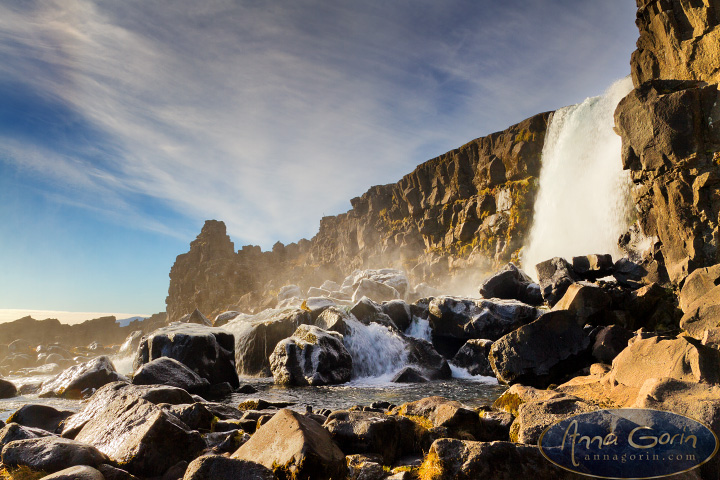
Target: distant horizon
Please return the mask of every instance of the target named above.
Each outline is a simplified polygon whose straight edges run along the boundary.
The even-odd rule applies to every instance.
[[[135,317],[141,317],[146,318],[151,316],[152,314],[115,313],[101,312],[76,312],[53,310],[21,309],[0,309],[0,324],[13,322],[22,318],[29,316],[36,320],[57,319],[60,323],[72,325],[82,323],[86,321],[109,316],[113,316],[118,320],[122,320]]]

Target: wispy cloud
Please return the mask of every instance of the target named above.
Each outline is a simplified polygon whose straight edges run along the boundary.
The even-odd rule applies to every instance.
[[[0,79],[23,84],[46,103],[59,103],[79,116],[95,133],[58,152],[55,144],[37,146],[38,138],[19,139],[0,133],[2,161],[36,172],[53,185],[56,198],[145,229],[171,233],[174,229],[151,216],[137,198],[150,199],[171,206],[191,219],[223,218],[236,240],[269,245],[277,239],[289,241],[314,234],[320,216],[349,209],[348,200],[373,184],[394,181],[428,157],[546,109],[581,100],[577,95],[596,93],[630,69],[615,72],[619,54],[629,59],[631,33],[613,34],[612,7],[595,1],[551,2],[538,1],[484,2],[331,2],[309,1],[284,3],[213,1],[106,2],[86,0],[51,0],[0,6]]]

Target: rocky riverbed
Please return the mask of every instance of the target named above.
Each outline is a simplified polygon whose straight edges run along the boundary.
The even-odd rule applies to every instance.
[[[655,284],[642,286],[643,269],[625,258],[614,263],[608,254],[554,259],[538,264],[538,284],[512,263],[484,282],[476,298],[442,296],[424,286],[411,286],[403,272],[391,269],[356,271],[341,283],[326,282],[308,292],[290,284],[279,291],[277,307],[252,315],[227,311],[210,320],[197,310],[151,332],[130,334],[122,346],[65,347],[11,343],[0,366],[8,378],[0,381],[6,413],[0,439],[4,475],[17,478],[178,479],[294,478],[323,479],[477,478],[492,470],[493,479],[532,474],[538,478],[575,478],[543,458],[537,445],[539,435],[555,422],[575,414],[611,407],[638,407],[668,410],[695,418],[720,433],[720,353],[712,303],[720,270],[716,267],[694,271],[678,295]],[[717,478],[717,459],[691,472],[687,478]],[[114,363],[124,355],[133,357],[130,371],[118,372]],[[18,357],[33,353],[37,366],[25,367]],[[48,366],[62,358],[66,369]]]

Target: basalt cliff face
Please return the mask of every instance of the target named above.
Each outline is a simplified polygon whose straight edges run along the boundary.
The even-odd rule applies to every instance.
[[[286,245],[277,243],[271,251],[263,252],[257,246],[245,246],[236,253],[222,222],[212,220],[207,222],[187,253],[179,256],[171,271],[167,309],[169,320],[175,320],[197,308],[208,316],[227,309],[252,310],[273,305],[273,294],[285,283],[298,284],[304,288],[320,285],[326,279],[341,279],[356,268],[398,267],[408,272],[415,283],[445,280],[455,271],[473,266],[477,272],[488,271],[517,257],[528,229],[537,188],[544,138],[550,116],[549,112],[534,116],[507,129],[472,141],[461,147],[424,163],[396,183],[372,187],[363,195],[351,200],[352,209],[342,215],[322,217],[318,233],[312,239]]]
[[[718,263],[720,259],[718,228],[720,207],[720,114],[718,87],[720,79],[720,34],[718,10],[707,1],[676,0],[638,1],[637,25],[640,31],[637,49],[632,55],[631,66],[635,88],[618,106],[615,115],[616,129],[623,142],[622,155],[624,168],[630,171],[635,185],[633,196],[642,233],[651,238],[654,244],[646,265],[652,279],[668,281],[678,287],[694,269]]]

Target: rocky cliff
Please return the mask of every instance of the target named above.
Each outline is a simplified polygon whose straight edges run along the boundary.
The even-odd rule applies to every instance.
[[[637,24],[641,34],[630,62],[635,89],[619,104],[615,114],[616,128],[623,141],[622,155],[624,168],[630,170],[635,186],[633,193],[641,232],[652,239],[654,245],[645,263],[652,280],[668,280],[675,285],[680,285],[688,274],[697,268],[715,264],[720,260],[718,229],[720,205],[720,112],[717,83],[720,79],[720,34],[718,10],[707,2],[684,0],[638,0]]]
[[[197,308],[209,316],[229,308],[251,310],[272,304],[272,295],[285,283],[299,284],[305,288],[319,285],[326,279],[340,279],[356,268],[398,267],[408,271],[414,283],[426,281],[443,281],[454,272],[472,266],[476,271],[489,270],[517,257],[529,225],[536,191],[545,134],[550,116],[549,112],[534,116],[504,130],[475,140],[420,165],[397,183],[372,187],[363,195],[351,200],[352,209],[346,213],[322,218],[318,232],[312,239],[286,245],[277,243],[270,252],[262,252],[259,247],[246,246],[236,252],[222,222],[208,220],[188,253],[179,256],[171,271],[167,310],[170,320],[175,320]]]

